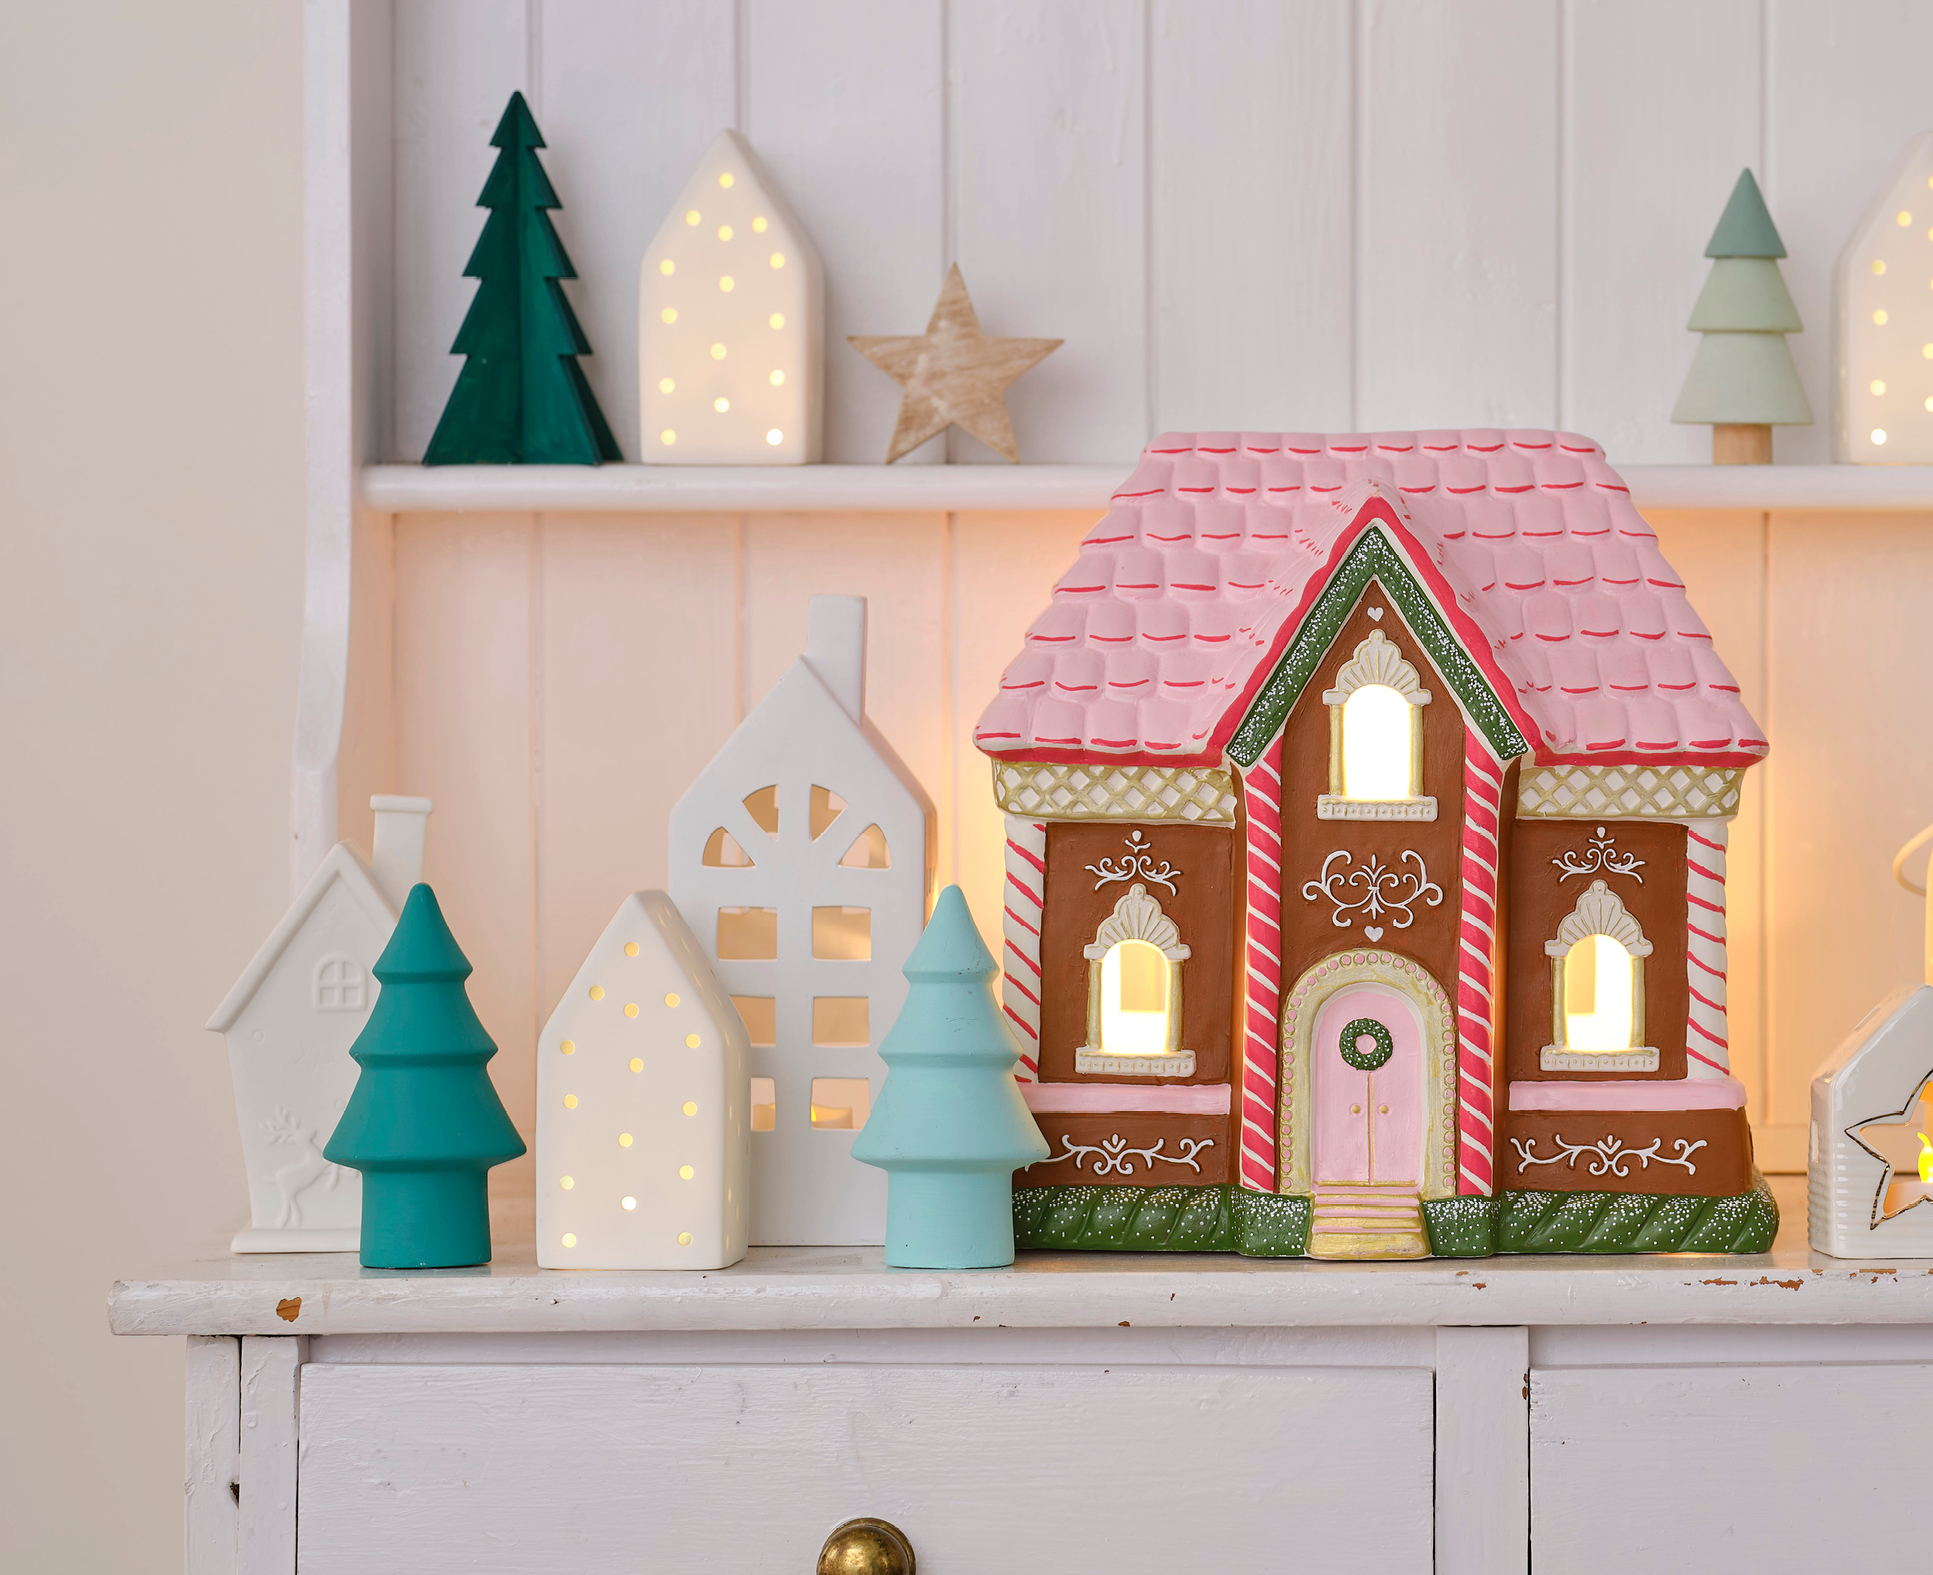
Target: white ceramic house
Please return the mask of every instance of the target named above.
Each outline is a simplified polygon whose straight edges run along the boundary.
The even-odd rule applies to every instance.
[[[885,1174],[851,1160],[850,1149],[886,1073],[875,1049],[903,1004],[907,984],[900,970],[925,925],[934,858],[933,807],[915,778],[865,716],[866,603],[862,597],[812,597],[806,648],[671,811],[669,859],[671,894],[746,1023],[751,1053],[752,1239],[753,1245],[879,1245],[884,1236]]]
[[[1835,313],[1833,458],[1842,463],[1926,464],[1933,461],[1933,358],[1925,348],[1933,342],[1933,294],[1927,283],[1933,272],[1933,131],[1914,138],[1903,148],[1880,193],[1852,232],[1837,261],[1833,275]]]
[[[1897,991],[1866,1015],[1813,1078],[1808,1175],[1809,1239],[1813,1251],[1847,1258],[1933,1258],[1933,1121],[1933,986],[1922,985]]]
[[[799,221],[748,143],[727,129],[711,143],[648,247],[641,265],[639,351],[641,409],[640,458],[648,464],[799,464],[819,462],[822,447],[823,277],[818,258]]]
[[[717,1269],[745,1255],[750,1217],[748,1054],[745,1029],[692,933],[665,892],[645,891],[627,896],[548,1020],[538,1043],[537,1256],[541,1268]]]
[[[224,1035],[229,1051],[250,1195],[251,1224],[234,1237],[230,1248],[237,1253],[355,1251],[359,1246],[361,1175],[324,1161],[322,1152],[357,1080],[350,1047],[366,1021],[378,987],[372,971],[411,887],[421,879],[427,817],[434,806],[424,798],[376,796],[374,849],[367,867],[348,842],[336,843],[206,1026]]]

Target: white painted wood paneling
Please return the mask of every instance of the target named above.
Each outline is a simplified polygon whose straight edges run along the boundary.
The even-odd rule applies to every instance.
[[[1918,1365],[1538,1370],[1531,1378],[1532,1534],[1539,1568],[1590,1572],[1722,1569],[1802,1570],[1924,1567],[1925,1534],[1916,1512],[1921,1494],[1923,1421],[1933,1403],[1933,1368]]]
[[[237,1487],[241,1479],[240,1442],[241,1406],[240,1338],[229,1336],[191,1336],[187,1338],[185,1455],[184,1568],[191,1575],[237,1575],[239,1557],[240,1509]]]
[[[1133,457],[1148,433],[1146,216],[1145,7],[1143,0],[1094,0],[1089,5],[1031,0],[972,0],[948,8],[948,183],[953,194],[952,247],[987,334],[1060,337],[1067,342],[1009,389],[1008,398],[1021,456],[1026,459],[1101,462]],[[988,460],[993,456],[978,442],[955,431],[948,438],[954,460]]]
[[[305,1337],[286,1335],[277,1337],[245,1336],[240,1343],[240,1424],[239,1569],[246,1575],[296,1575],[298,1447],[301,1375],[308,1342]]]
[[[848,1517],[877,1514],[901,1526],[930,1575],[962,1575],[1012,1565],[1017,1550],[1042,1567],[1161,1573],[1198,1560],[1204,1524],[1214,1525],[1218,1555],[1243,1568],[1378,1572],[1427,1568],[1431,1554],[1431,1375],[1421,1370],[910,1368],[390,1367],[311,1367],[303,1402],[302,1550],[305,1575],[405,1565],[426,1575],[455,1570],[623,1572],[717,1565],[748,1569],[811,1569],[825,1534]],[[1180,1476],[1175,1461],[1214,1459],[1212,1480]]]
[[[1552,426],[1556,411],[1558,12],[1551,0],[1495,0],[1476,10],[1425,0],[1359,0],[1359,73],[1355,427],[1365,431],[1452,427]]]
[[[1155,0],[1149,55],[1150,176],[1149,241],[1154,431],[1338,431],[1350,424],[1354,237],[1352,9],[1323,0],[1258,5],[1248,0]]]
[[[647,244],[712,138],[735,120],[737,89],[735,9],[712,0],[651,0],[651,4],[528,0],[534,43],[529,95],[534,115],[549,145],[541,156],[564,207],[552,219],[580,275],[572,303],[595,353],[580,361],[623,453],[636,460],[638,444],[637,271]]]
[[[1435,1575],[1529,1575],[1530,1551],[1526,1533],[1530,1510],[1529,1430],[1529,1331],[1521,1327],[1463,1327],[1438,1329],[1435,1398]]]

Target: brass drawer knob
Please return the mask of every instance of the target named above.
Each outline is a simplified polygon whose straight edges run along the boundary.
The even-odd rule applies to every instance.
[[[848,1520],[836,1528],[826,1540],[817,1563],[817,1575],[915,1575],[915,1557],[905,1534],[889,1522],[869,1517]]]

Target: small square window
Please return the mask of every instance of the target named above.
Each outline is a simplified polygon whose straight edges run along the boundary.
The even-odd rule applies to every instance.
[[[755,997],[733,996],[732,1001],[746,1027],[749,1043],[754,1047],[767,1048],[776,1046],[775,999],[771,997]]]
[[[825,960],[871,960],[871,910],[863,907],[828,907],[812,908],[812,953],[814,958]]]
[[[814,1078],[811,1083],[811,1125],[817,1130],[857,1131],[863,1128],[870,1111],[870,1090],[868,1080],[863,1078]]]
[[[750,1129],[754,1132],[768,1132],[776,1129],[776,1104],[775,1079],[767,1077],[752,1077],[749,1082],[751,1122]]]
[[[864,1048],[870,1044],[869,1019],[869,998],[865,996],[847,997],[814,997],[812,1039],[816,1046]]]
[[[717,918],[717,955],[722,960],[774,960],[777,956],[777,909],[760,907],[720,907]]]

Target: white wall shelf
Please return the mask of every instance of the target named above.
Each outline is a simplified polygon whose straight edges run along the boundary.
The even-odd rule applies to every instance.
[[[362,471],[362,502],[376,512],[606,512],[611,513],[833,511],[1101,510],[1135,463],[1131,457],[1112,465],[820,465],[789,467],[575,466],[458,466],[376,465]],[[1641,509],[1933,511],[1933,467],[1828,465],[1716,466],[1625,466],[1621,471]]]

